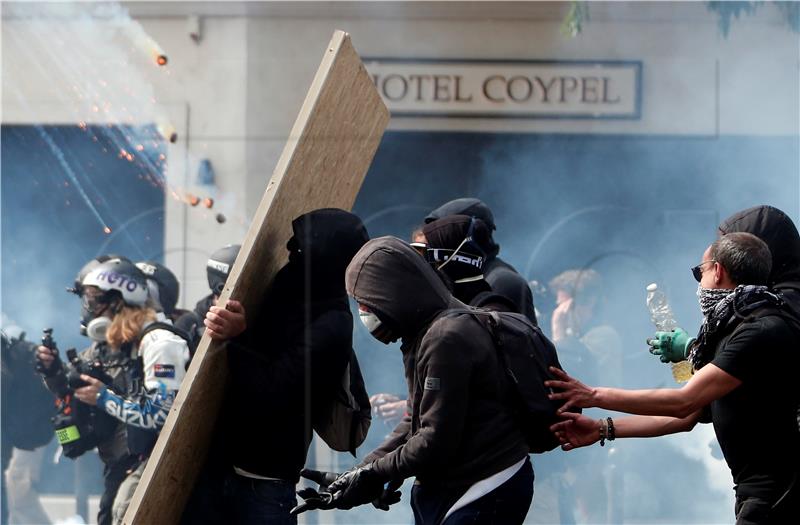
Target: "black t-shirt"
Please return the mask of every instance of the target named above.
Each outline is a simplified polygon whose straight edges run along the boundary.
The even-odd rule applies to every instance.
[[[797,473],[800,444],[797,417],[797,409],[800,396],[796,380],[800,365],[800,341],[784,320],[776,315],[770,315],[742,325],[717,352],[712,363],[743,382],[740,386],[718,400],[711,403],[711,415],[717,437],[734,479],[737,495],[742,497],[755,496],[770,499],[781,489],[785,490],[792,477]]]

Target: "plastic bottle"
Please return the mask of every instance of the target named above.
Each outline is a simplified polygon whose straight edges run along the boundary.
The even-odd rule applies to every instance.
[[[658,289],[657,283],[651,283],[647,288],[647,298],[646,302],[652,320],[658,332],[659,331],[673,331],[677,326],[671,308],[664,293]]]
[[[646,287],[647,297],[646,302],[650,315],[651,319],[655,326],[657,331],[662,331],[669,332],[674,330],[677,326],[670,306],[666,296],[658,287],[657,283],[652,283]],[[686,382],[690,379],[693,372],[691,364],[685,360],[678,363],[672,363],[672,373],[675,380],[680,383]]]

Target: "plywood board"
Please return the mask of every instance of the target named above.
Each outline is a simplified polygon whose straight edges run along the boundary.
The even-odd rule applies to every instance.
[[[322,207],[351,208],[388,123],[389,114],[346,33],[335,31],[266,190],[220,298],[222,305],[229,298],[243,302],[250,320],[254,318],[261,298],[277,272],[287,261],[286,244],[292,234],[290,221],[302,214]],[[124,519],[124,523],[142,525],[177,523],[206,455],[211,435],[222,400],[227,373],[224,345],[216,343],[206,335],[202,339]]]

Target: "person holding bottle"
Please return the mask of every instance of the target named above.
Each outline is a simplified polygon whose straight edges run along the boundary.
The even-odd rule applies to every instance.
[[[800,326],[786,313],[782,296],[766,287],[773,259],[766,244],[752,234],[739,232],[723,235],[705,251],[702,261],[692,271],[699,280],[698,297],[705,320],[689,358],[697,373],[683,387],[672,389],[631,390],[588,386],[558,370],[553,371],[560,379],[544,383],[556,391],[550,398],[565,400],[562,411],[572,407],[598,407],[637,415],[615,420],[609,417],[597,420],[563,411],[564,420],[551,427],[566,450],[624,437],[653,437],[691,430],[699,422],[713,422],[716,435],[735,482],[737,525],[793,523],[800,514],[800,450],[797,446],[800,436],[796,420],[796,409],[800,394],[793,382],[800,360],[796,347]]]

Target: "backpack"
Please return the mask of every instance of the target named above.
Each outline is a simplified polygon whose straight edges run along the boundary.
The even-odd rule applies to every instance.
[[[371,408],[358,361],[355,352],[351,349],[350,360],[346,368],[334,394],[326,404],[315,407],[312,423],[314,430],[327,445],[334,450],[343,452],[348,451],[354,456],[357,447],[361,445],[366,438],[371,422]]]
[[[548,427],[561,420],[557,415],[557,411],[565,402],[561,400],[551,400],[547,397],[553,391],[544,385],[544,381],[556,379],[549,370],[550,366],[561,368],[555,346],[527,317],[519,313],[491,311],[475,309],[450,309],[443,315],[447,316],[470,315],[490,333],[496,349],[499,362],[510,382],[515,399],[517,418],[523,430],[531,453],[541,453],[549,451],[559,446],[559,441]],[[580,412],[580,408],[572,411]]]

